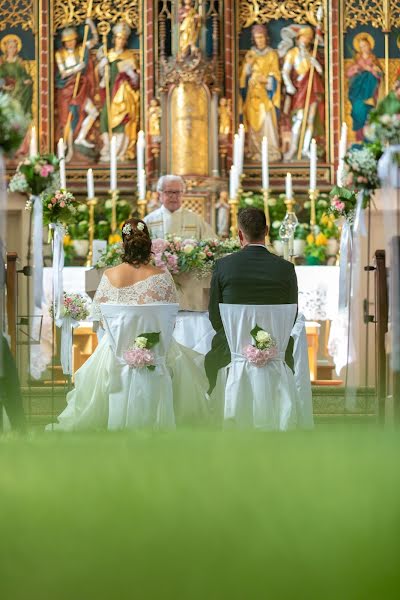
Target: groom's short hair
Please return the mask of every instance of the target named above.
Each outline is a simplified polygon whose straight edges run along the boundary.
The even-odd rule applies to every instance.
[[[265,237],[267,233],[267,227],[265,214],[263,211],[253,207],[248,207],[239,211],[238,218],[238,226],[245,236],[248,242],[259,241]]]

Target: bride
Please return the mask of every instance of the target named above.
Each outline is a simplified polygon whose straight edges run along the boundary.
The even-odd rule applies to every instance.
[[[108,269],[104,273],[94,297],[92,310],[94,320],[101,320],[100,303],[141,305],[159,303],[178,303],[176,288],[172,277],[168,271],[164,271],[151,265],[151,240],[147,226],[143,221],[132,218],[125,222],[122,231],[123,247],[122,264]],[[58,424],[48,425],[46,429],[54,429],[67,431],[87,429],[107,429],[108,417],[108,393],[112,360],[112,351],[106,334],[101,340],[94,353],[75,374],[75,388],[67,396],[67,406],[58,418]],[[183,424],[205,423],[208,417],[208,407],[206,396],[208,384],[203,365],[204,357],[173,340],[167,356],[167,365],[171,372],[173,385],[175,418],[178,425]]]

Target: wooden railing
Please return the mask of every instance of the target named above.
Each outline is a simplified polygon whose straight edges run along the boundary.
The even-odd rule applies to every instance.
[[[14,357],[16,357],[17,335],[17,253],[13,252],[7,252],[7,267],[6,276],[7,298],[7,303],[6,307],[7,311],[8,331],[11,342],[11,351]]]
[[[375,253],[375,305],[376,309],[375,318],[376,350],[376,383],[378,411],[378,419],[382,424],[385,420],[385,411],[387,392],[387,362],[385,338],[388,328],[388,297],[387,274],[385,259],[385,250],[377,250]]]

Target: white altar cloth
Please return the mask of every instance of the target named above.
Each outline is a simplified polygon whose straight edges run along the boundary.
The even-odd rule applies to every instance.
[[[296,266],[296,274],[298,279],[299,299],[299,313],[302,313],[307,321],[337,320],[338,314],[339,276],[339,267],[331,266]],[[174,336],[178,342],[199,352],[205,354],[210,348],[213,335],[213,330],[209,321],[207,312],[194,312],[182,311],[178,315]],[[52,280],[52,267],[44,268],[44,289],[45,303],[43,309],[42,340],[40,346],[35,346],[35,355],[32,375],[39,380],[41,374],[51,362],[51,321],[48,311],[48,304],[51,300]],[[85,272],[89,269],[85,267],[65,267],[63,272],[64,288],[65,292],[85,293]]]

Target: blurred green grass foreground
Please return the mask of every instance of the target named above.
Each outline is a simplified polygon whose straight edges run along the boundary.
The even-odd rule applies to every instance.
[[[384,599],[400,597],[400,435],[369,429],[339,428],[307,433],[273,434],[243,434],[190,431],[165,434],[94,433],[90,434],[42,434],[27,438],[0,437],[0,596],[2,600],[205,599]]]

